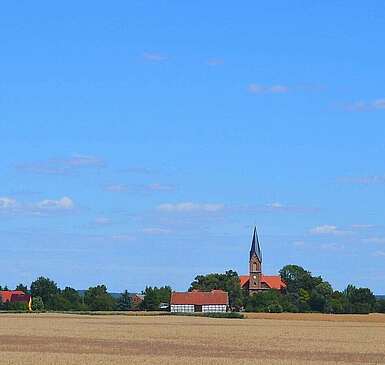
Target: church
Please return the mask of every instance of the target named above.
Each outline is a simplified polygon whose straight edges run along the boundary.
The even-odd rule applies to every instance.
[[[274,289],[282,291],[286,288],[286,284],[282,280],[280,276],[270,276],[262,274],[262,253],[260,245],[256,228],[254,229],[249,257],[249,275],[244,275],[240,276],[240,282],[242,289],[245,289],[250,295],[269,289]]]

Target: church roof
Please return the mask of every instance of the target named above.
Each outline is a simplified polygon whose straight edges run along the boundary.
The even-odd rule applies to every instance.
[[[261,275],[261,284],[265,284],[266,285],[271,289],[275,289],[279,290],[283,288],[286,288],[286,285],[282,280],[280,276],[273,276]],[[247,275],[241,275],[243,276],[239,276],[241,288],[248,284],[249,280],[249,276]]]
[[[255,226],[254,229],[251,247],[250,252],[250,259],[252,258],[253,254],[255,254],[261,263],[262,261],[262,254],[260,246],[257,231]]]

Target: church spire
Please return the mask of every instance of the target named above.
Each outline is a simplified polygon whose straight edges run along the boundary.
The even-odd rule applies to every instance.
[[[262,262],[262,255],[260,246],[257,231],[255,226],[254,228],[253,237],[250,252],[250,259],[252,258],[253,254],[255,254],[260,262]]]

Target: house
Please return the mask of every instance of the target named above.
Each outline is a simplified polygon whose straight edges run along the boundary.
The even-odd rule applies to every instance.
[[[251,247],[249,255],[249,275],[244,275],[240,276],[240,283],[242,288],[247,291],[251,295],[258,292],[269,289],[274,289],[282,291],[286,288],[286,284],[282,280],[280,276],[270,276],[262,274],[262,253],[258,237],[256,227],[254,229]]]
[[[30,294],[26,294],[22,291],[16,290],[11,291],[8,290],[4,291],[0,291],[0,298],[2,303],[26,303],[30,302],[31,298]]]
[[[133,309],[138,309],[140,305],[144,299],[144,295],[135,293],[130,293],[132,294],[129,294],[131,301],[131,302]]]
[[[226,312],[228,308],[229,302],[228,293],[222,290],[213,290],[210,292],[206,292],[195,290],[189,292],[173,292],[171,295],[171,299],[170,308],[171,312],[176,313],[185,312],[189,313],[196,312],[210,313],[217,312]]]

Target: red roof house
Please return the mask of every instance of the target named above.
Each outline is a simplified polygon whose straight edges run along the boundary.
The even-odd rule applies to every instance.
[[[189,292],[173,292],[171,295],[171,312],[226,312],[228,307],[229,302],[228,293],[222,290],[212,290],[211,292],[207,292],[195,290]]]
[[[0,291],[0,299],[2,303],[10,302],[11,303],[29,302],[30,298],[30,294],[26,294],[22,291],[16,290],[11,291],[7,290],[9,291]]]

